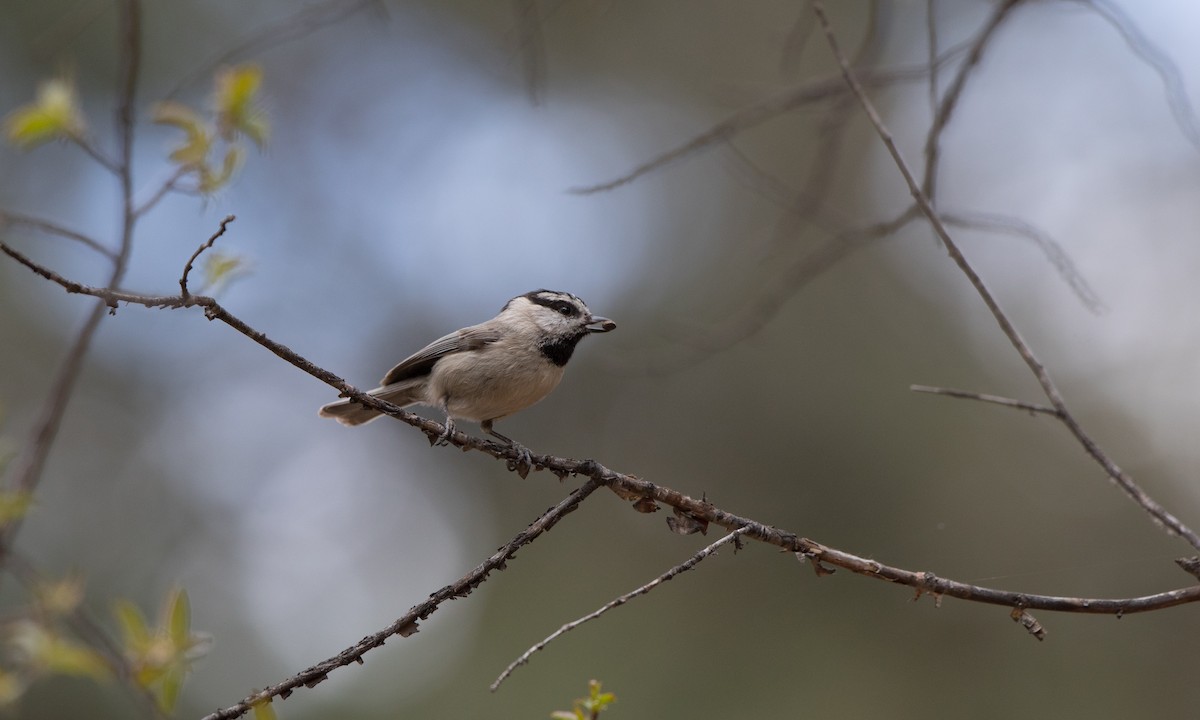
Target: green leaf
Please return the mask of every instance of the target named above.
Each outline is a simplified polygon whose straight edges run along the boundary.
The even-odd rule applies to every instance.
[[[153,120],[157,123],[177,127],[185,132],[184,142],[175,148],[170,155],[171,161],[184,166],[201,165],[205,163],[212,146],[212,131],[195,110],[185,104],[173,101],[166,101],[155,104],[153,111]]]
[[[252,704],[253,714],[254,720],[277,720],[277,715],[269,698]]]
[[[27,149],[55,139],[82,137],[85,130],[85,124],[74,86],[69,80],[60,78],[47,81],[40,86],[34,102],[25,105],[10,113],[5,120],[5,132],[12,143]]]
[[[175,707],[186,675],[186,668],[182,665],[174,665],[165,673],[159,690],[156,694],[159,706],[165,713],[171,713]]]
[[[17,491],[1,490],[0,495],[0,527],[25,516],[32,505],[33,499],[32,494],[26,491]]]
[[[190,627],[190,603],[186,591],[181,588],[176,590],[169,596],[166,622],[168,635],[178,654],[182,653],[189,647],[192,641]]]
[[[269,133],[269,125],[265,114],[259,106],[257,100],[262,81],[262,69],[255,65],[241,65],[219,71],[216,80],[216,105],[218,116],[218,125],[222,137],[227,140],[232,140],[235,133],[240,133],[248,137],[261,148],[267,140]]]
[[[25,685],[20,676],[12,672],[0,669],[0,709],[11,705],[19,699],[25,690]]]
[[[62,637],[44,626],[30,620],[24,620],[14,625],[10,632],[10,642],[27,657],[29,664],[43,672],[88,677],[104,681],[110,677],[109,668],[103,657],[89,647],[69,638]]]
[[[203,268],[206,291],[213,293],[237,277],[248,272],[244,259],[240,256],[219,251],[212,251],[206,256]]]
[[[583,720],[582,715],[577,711],[573,712],[561,711],[556,711],[551,713],[550,717],[554,720]]]
[[[137,655],[145,651],[151,643],[151,635],[144,616],[138,607],[130,601],[123,599],[118,599],[114,605],[114,612],[120,625],[125,641],[126,654]]]

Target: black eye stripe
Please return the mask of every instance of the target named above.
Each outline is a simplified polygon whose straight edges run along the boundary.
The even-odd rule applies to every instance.
[[[539,290],[527,294],[523,297],[536,304],[546,307],[567,317],[579,316],[581,312],[579,305],[570,301],[562,299],[564,296],[573,297],[566,293],[559,293],[551,291]]]

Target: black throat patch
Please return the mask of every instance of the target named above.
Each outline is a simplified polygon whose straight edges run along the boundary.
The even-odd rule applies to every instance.
[[[558,338],[544,342],[538,347],[546,358],[555,365],[560,367],[565,366],[571,357],[576,346],[587,332],[581,334]]]

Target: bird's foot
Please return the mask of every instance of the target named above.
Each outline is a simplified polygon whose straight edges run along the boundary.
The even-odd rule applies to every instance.
[[[450,437],[455,431],[455,425],[453,419],[447,418],[444,430],[431,444],[436,446],[447,445]]]
[[[508,470],[512,471],[515,470],[523,479],[527,477],[533,465],[532,453],[525,447],[515,441],[509,440],[509,446],[517,455],[517,459],[509,459],[506,464]]]

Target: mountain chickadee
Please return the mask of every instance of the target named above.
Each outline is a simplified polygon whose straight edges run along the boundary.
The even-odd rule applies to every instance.
[[[427,345],[390,370],[369,394],[403,407],[418,404],[439,407],[447,415],[446,429],[435,443],[444,445],[455,428],[454,419],[478,421],[483,431],[515,448],[525,466],[531,465],[529,450],[493,429],[494,421],[536,404],[557,386],[578,342],[588,334],[612,331],[617,325],[607,318],[592,315],[584,301],[569,293],[541,289],[512,298],[492,320],[455,331]],[[345,399],[323,406],[318,413],[348,426],[357,426],[381,416],[379,410]]]

